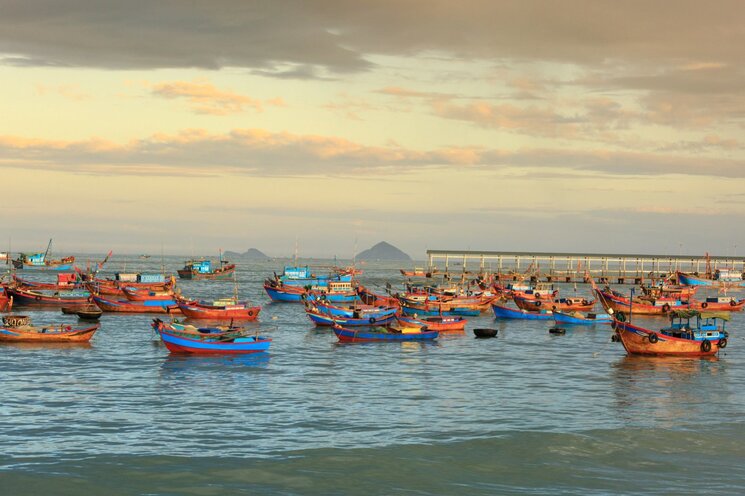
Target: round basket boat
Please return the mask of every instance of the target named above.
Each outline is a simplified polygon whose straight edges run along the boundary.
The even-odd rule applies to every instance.
[[[553,327],[549,329],[549,333],[553,334],[562,335],[566,333],[566,330],[563,328],[557,327]]]
[[[9,327],[18,327],[30,325],[30,317],[23,315],[8,315],[3,317],[3,325]]]
[[[472,330],[477,338],[491,338],[496,337],[498,333],[498,329],[492,328],[476,328]]]

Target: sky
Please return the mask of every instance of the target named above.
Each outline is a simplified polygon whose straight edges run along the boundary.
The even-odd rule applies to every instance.
[[[301,256],[348,258],[382,240],[422,260],[427,249],[676,254],[736,256],[745,251],[742,226],[745,210],[745,7],[740,1],[638,1],[350,0],[218,0],[204,1],[0,0],[0,171],[3,186],[0,235],[16,250],[43,250],[51,237],[57,252],[185,254],[258,249],[271,256],[291,256],[297,244]]]

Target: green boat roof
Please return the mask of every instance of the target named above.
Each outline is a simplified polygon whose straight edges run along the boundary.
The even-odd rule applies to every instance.
[[[699,317],[703,319],[717,318],[726,321],[730,320],[730,312],[701,312],[697,310],[689,309],[682,309],[680,310],[672,310],[669,314],[671,319],[675,318],[688,319],[696,317]]]

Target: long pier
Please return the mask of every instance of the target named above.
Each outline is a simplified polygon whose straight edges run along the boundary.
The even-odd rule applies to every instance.
[[[664,278],[678,271],[700,274],[709,274],[719,269],[729,269],[745,273],[745,258],[716,256],[615,254],[526,252],[434,250],[427,250],[429,273],[445,273],[451,275],[476,273],[483,274],[493,274],[496,278],[504,280],[517,280],[529,277],[532,281],[543,280],[550,282],[589,282],[590,277],[601,283],[640,284],[648,280]]]

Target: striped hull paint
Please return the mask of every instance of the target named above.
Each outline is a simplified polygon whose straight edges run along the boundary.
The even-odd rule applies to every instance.
[[[265,338],[239,338],[235,341],[227,342],[222,342],[217,340],[201,339],[192,339],[172,334],[163,329],[156,329],[167,349],[172,353],[203,354],[242,354],[266,352],[270,349],[271,339]]]
[[[435,339],[439,336],[439,331],[429,331],[410,333],[388,333],[358,330],[347,329],[340,327],[334,327],[333,330],[340,342],[393,342],[416,341],[430,341]]]
[[[550,311],[534,312],[530,312],[520,309],[514,309],[495,304],[492,304],[492,308],[496,318],[513,319],[536,320],[553,320],[553,313]]]
[[[35,271],[50,271],[57,272],[64,271],[69,272],[73,270],[74,263],[55,264],[45,265],[36,265],[24,263],[20,264],[14,264],[16,269],[22,270]]]
[[[627,353],[637,355],[694,356],[708,356],[715,355],[720,349],[719,340],[710,341],[710,348],[708,352],[703,351],[703,341],[673,337],[636,326],[627,322],[620,322],[616,320],[613,325]],[[657,342],[650,342],[649,336],[653,334],[657,337]]]
[[[313,305],[317,308],[319,312],[337,317],[348,318],[368,318],[373,317],[377,319],[396,314],[398,309],[391,307],[377,307],[366,305],[357,305],[353,308],[346,308],[313,301]],[[354,316],[356,312],[358,316]]]

